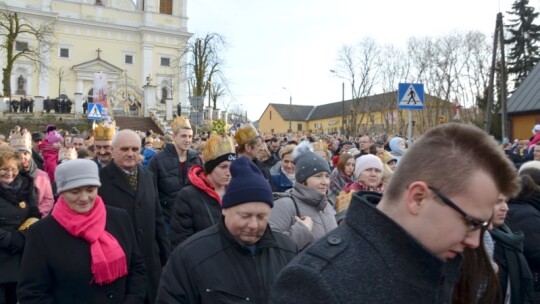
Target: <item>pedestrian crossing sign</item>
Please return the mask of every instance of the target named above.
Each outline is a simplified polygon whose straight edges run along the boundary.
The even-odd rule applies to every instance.
[[[398,92],[398,109],[421,110],[424,108],[424,100],[425,100],[423,84],[419,83],[399,83]]]
[[[89,103],[88,106],[88,119],[97,120],[101,120],[102,118],[102,106],[101,104],[93,103]]]

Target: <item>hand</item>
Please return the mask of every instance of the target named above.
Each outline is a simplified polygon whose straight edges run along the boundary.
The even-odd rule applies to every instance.
[[[295,219],[299,222],[306,226],[311,233],[313,226],[313,222],[311,218],[312,217],[306,216],[300,216],[302,217],[295,216]]]

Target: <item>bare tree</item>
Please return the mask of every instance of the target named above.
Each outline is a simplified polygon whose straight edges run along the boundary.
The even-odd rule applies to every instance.
[[[409,81],[411,74],[411,64],[410,60],[403,51],[391,45],[386,45],[382,47],[381,54],[383,59],[380,63],[380,82],[383,93],[395,91],[399,83]],[[398,123],[398,128],[401,133],[405,126],[404,119],[399,117],[400,111],[397,110],[397,98],[393,99],[385,99],[381,105],[381,112],[383,121],[385,125],[385,129],[387,133],[394,132],[396,131],[396,123]]]
[[[222,83],[212,83],[210,87],[210,94],[212,102],[213,109],[217,109],[217,100],[226,95],[226,88],[224,84]]]
[[[351,121],[352,128],[351,133],[355,136],[358,132],[358,123],[357,118],[359,113],[361,116],[359,120],[361,124],[366,116],[365,130],[369,123],[368,119],[371,112],[370,103],[360,103],[360,98],[371,95],[374,87],[377,83],[378,72],[377,67],[379,60],[380,48],[373,38],[364,38],[355,46],[351,46],[345,45],[340,51],[338,55],[338,66],[336,70],[337,75],[350,83],[353,102],[351,107],[352,123]]]
[[[5,51],[5,59],[6,65],[3,69],[3,74],[2,83],[4,96],[11,96],[11,76],[14,65],[18,60],[25,60],[32,63],[37,71],[43,72],[49,69],[48,63],[45,59],[52,45],[54,21],[48,22],[41,22],[38,20],[30,20],[19,15],[19,13],[11,10],[4,3],[0,7],[0,38],[1,36],[0,48]]]
[[[63,79],[64,80],[66,80],[67,74],[63,69],[63,67],[61,67],[58,71],[56,75],[57,75],[59,83],[58,86],[58,96],[60,96],[61,92],[61,87]]]
[[[187,62],[179,66],[181,71],[187,71],[188,84],[193,96],[203,96],[207,93],[211,94],[211,86],[213,82],[220,82],[219,79],[224,79],[221,67],[223,64],[221,53],[226,46],[224,37],[216,33],[209,33],[202,37],[197,37],[189,42],[182,57],[186,58]]]

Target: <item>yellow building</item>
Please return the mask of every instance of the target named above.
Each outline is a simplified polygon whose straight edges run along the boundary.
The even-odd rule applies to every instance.
[[[23,95],[16,92],[22,86],[27,96],[57,97],[62,93],[73,99],[76,94],[82,94],[82,100],[92,96],[93,75],[100,72],[106,75],[108,89],[112,97],[119,86],[129,86],[131,94],[143,99],[142,86],[148,83],[155,85],[156,101],[172,99],[175,106],[180,101],[183,107],[188,107],[187,94],[184,83],[172,66],[177,65],[191,35],[187,30],[186,0],[139,0],[136,4],[130,0],[4,0],[9,10],[16,11],[18,15],[34,22],[54,22],[54,34],[51,38],[52,49],[44,56],[49,69],[40,74],[36,72],[32,64],[22,59],[16,61],[11,77],[12,95]],[[21,34],[16,43],[20,46],[36,42]],[[1,59],[5,60],[4,54],[0,53]]]
[[[509,98],[507,107],[510,130],[509,139],[529,139],[532,135],[532,130],[536,124],[540,124],[540,99],[537,97],[540,92],[540,64],[537,64],[520,85],[512,94]]]
[[[397,110],[397,91],[360,98],[358,102],[348,100],[316,106],[281,104],[272,103],[268,105],[258,121],[258,129],[264,133],[286,133],[289,129],[289,123],[293,132],[311,131],[316,133],[333,134],[346,134],[350,135],[380,133],[397,134],[406,134],[409,111]],[[448,110],[450,104],[434,97],[426,95],[425,109],[420,111],[411,111],[413,124],[418,134],[426,130],[431,125],[438,124],[438,116]],[[445,111],[436,112],[437,108],[445,109]]]

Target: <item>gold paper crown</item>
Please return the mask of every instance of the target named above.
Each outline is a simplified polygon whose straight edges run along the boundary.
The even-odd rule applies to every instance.
[[[59,161],[63,160],[68,159],[68,160],[77,159],[77,151],[73,148],[67,148],[63,147],[59,150],[58,159]]]
[[[312,148],[313,146],[314,151],[322,151],[326,152],[326,150],[328,150],[327,144],[321,140],[320,140],[317,142],[312,143]]]
[[[235,149],[232,140],[229,136],[225,135],[219,135],[213,132],[207,140],[205,145],[203,149],[203,157],[206,162],[217,158],[225,154],[230,153],[235,153]]]
[[[153,148],[158,149],[162,149],[163,147],[164,142],[160,140],[154,140],[153,144]]]
[[[259,133],[251,123],[247,123],[247,124],[242,123],[236,132],[234,136],[235,139],[238,145],[243,145],[256,138],[259,137]]]
[[[10,137],[10,146],[15,149],[17,150],[21,149],[26,150],[30,150],[32,146],[32,144],[31,135],[27,132],[22,133],[24,134],[17,133],[13,133]]]
[[[112,140],[113,137],[116,131],[116,125],[114,121],[112,123],[108,124],[95,124],[93,128],[94,141],[107,141]]]
[[[174,119],[174,120],[171,124],[171,128],[174,134],[176,134],[179,129],[192,129],[191,126],[191,125],[188,119],[182,116],[178,116],[178,117]]]

